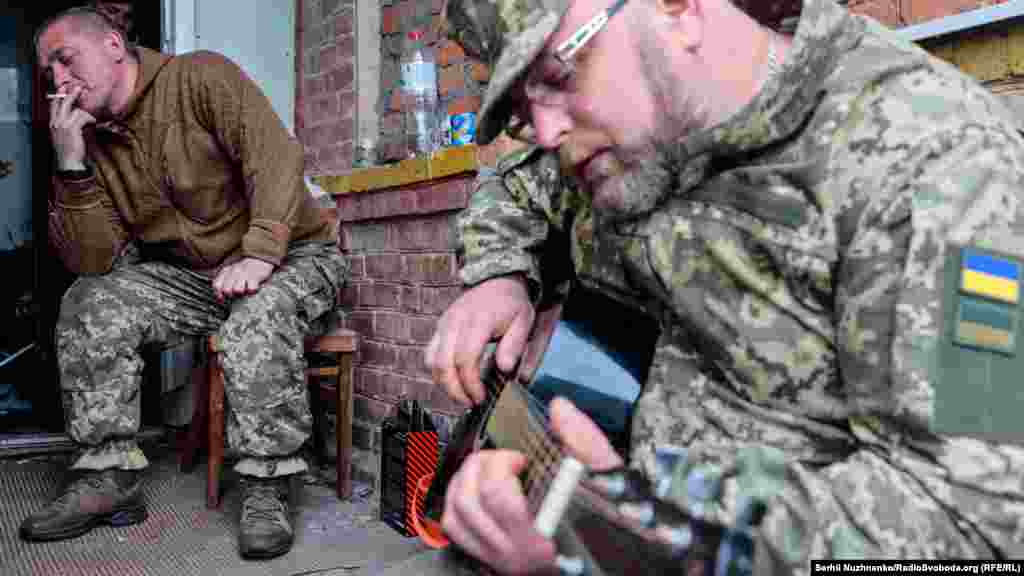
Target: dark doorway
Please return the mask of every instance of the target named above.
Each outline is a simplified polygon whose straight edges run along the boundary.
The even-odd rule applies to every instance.
[[[30,140],[31,166],[21,167],[31,173],[31,216],[29,240],[18,250],[0,254],[0,264],[4,279],[0,284],[0,347],[6,354],[11,348],[23,349],[26,342],[33,348],[0,368],[0,383],[13,382],[20,399],[29,402],[32,408],[28,416],[0,411],[0,432],[63,431],[64,425],[59,392],[57,364],[53,343],[55,326],[61,297],[75,278],[63,267],[50,250],[47,235],[47,215],[51,189],[50,180],[54,161],[48,127],[48,106],[44,94],[51,90],[36,67],[33,40],[34,31],[50,17],[67,8],[89,4],[103,11],[126,29],[126,35],[140,45],[159,50],[161,42],[161,0],[136,0],[132,2],[98,2],[59,0],[48,0],[44,2],[25,2],[18,6],[0,7],[0,21],[14,22],[17,62],[27,89],[25,117],[26,131]]]

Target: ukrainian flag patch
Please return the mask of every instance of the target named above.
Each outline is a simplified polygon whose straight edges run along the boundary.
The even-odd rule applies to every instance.
[[[965,296],[960,298],[956,317],[955,330],[955,341],[964,345],[1007,353],[1012,353],[1015,347],[1016,309],[971,297]]]
[[[1014,260],[1009,258],[990,255],[973,249],[965,248],[961,254],[961,278],[960,287],[962,292],[1011,304],[1017,304],[1019,298],[1020,264]]]

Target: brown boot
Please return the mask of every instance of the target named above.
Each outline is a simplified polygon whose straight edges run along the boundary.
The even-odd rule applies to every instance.
[[[273,478],[262,478],[243,476],[241,481],[242,489],[242,508],[239,535],[239,550],[242,558],[265,559],[279,556],[291,550],[294,538],[292,527],[290,523],[288,506],[289,488],[287,477]]]
[[[61,540],[76,537],[88,532],[98,525],[125,526],[141,522],[148,516],[141,494],[137,471],[110,469],[102,471],[88,471],[69,484],[61,495],[47,506],[24,520],[20,528],[20,534],[23,539],[35,541]]]

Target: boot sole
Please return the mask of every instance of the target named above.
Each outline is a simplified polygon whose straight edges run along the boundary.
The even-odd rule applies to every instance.
[[[291,550],[292,546],[292,542],[289,542],[279,547],[267,550],[244,550],[240,549],[240,554],[243,559],[271,559],[283,555]]]
[[[34,533],[21,529],[20,534],[23,539],[38,542],[63,540],[77,537],[85,534],[97,527],[104,524],[114,527],[122,527],[136,524],[142,522],[149,516],[144,504],[136,507],[117,510],[109,514],[94,516],[82,524],[58,532],[40,533]]]

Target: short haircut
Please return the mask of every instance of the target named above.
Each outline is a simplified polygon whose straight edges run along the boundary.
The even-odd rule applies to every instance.
[[[44,32],[59,22],[67,20],[71,21],[76,32],[87,30],[100,34],[104,34],[108,32],[117,32],[121,36],[127,51],[135,55],[135,45],[128,40],[126,31],[121,29],[113,20],[104,13],[91,6],[77,6],[62,11],[47,19],[35,32],[33,43],[34,50],[38,52],[40,39]]]

